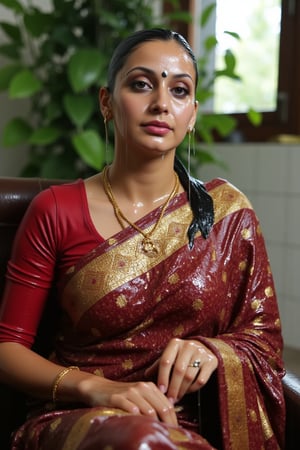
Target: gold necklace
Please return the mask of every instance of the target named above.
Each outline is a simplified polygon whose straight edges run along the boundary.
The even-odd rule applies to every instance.
[[[150,231],[147,233],[134,223],[129,220],[122,212],[119,207],[113,194],[111,186],[108,177],[108,173],[109,167],[105,166],[103,173],[103,182],[104,190],[111,204],[112,204],[115,215],[119,223],[123,229],[125,228],[124,223],[125,222],[132,227],[142,235],[143,239],[141,243],[141,248],[144,253],[148,256],[156,256],[159,252],[159,250],[151,238],[155,231],[158,227],[170,202],[176,195],[179,187],[179,179],[177,174],[175,171],[175,182],[174,187],[168,197],[166,201],[162,206],[161,212],[158,219]]]

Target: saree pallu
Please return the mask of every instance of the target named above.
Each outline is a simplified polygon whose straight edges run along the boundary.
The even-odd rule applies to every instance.
[[[209,436],[212,444],[227,450],[283,449],[285,411],[281,381],[284,372],[281,359],[282,343],[280,323],[272,275],[259,223],[248,201],[242,193],[223,180],[215,180],[206,186],[214,201],[215,223],[207,240],[199,234],[191,251],[188,246],[187,230],[191,220],[191,212],[185,193],[178,195],[169,206],[160,227],[152,237],[158,252],[153,255],[144,254],[141,245],[142,236],[131,228],[127,228],[98,246],[67,272],[61,292],[61,305],[64,312],[63,325],[52,360],[66,366],[77,365],[83,370],[114,380],[127,381],[147,380],[145,372],[160,356],[171,338],[196,339],[208,347],[217,356],[219,364],[216,373],[209,382],[217,399],[206,406],[219,421],[221,426],[210,434],[203,428],[203,437]],[[16,434],[13,449],[91,449],[95,448],[131,450],[142,447],[126,444],[120,438],[128,427],[136,438],[145,424],[147,449],[200,449],[213,448],[194,432],[198,422],[197,412],[189,407],[189,402],[183,402],[179,422],[183,427],[173,428],[144,417],[133,417],[116,410],[104,408],[84,408],[49,411],[32,417]],[[151,229],[160,211],[156,210],[137,222],[142,229]],[[96,434],[109,438],[103,443],[89,444]],[[205,415],[206,405],[204,401],[201,413]],[[154,436],[165,437],[156,443]]]

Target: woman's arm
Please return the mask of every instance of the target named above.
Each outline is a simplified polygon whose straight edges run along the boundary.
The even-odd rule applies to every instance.
[[[57,386],[56,397],[59,401],[85,404],[89,406],[104,406],[122,409],[131,414],[138,414],[147,415],[173,425],[178,424],[173,404],[153,383],[145,382],[139,382],[129,383],[112,381],[80,370],[70,370],[61,380]],[[0,381],[11,385],[35,397],[52,400],[54,385],[59,376],[65,368],[49,361],[19,343],[9,342],[1,342],[0,347]]]

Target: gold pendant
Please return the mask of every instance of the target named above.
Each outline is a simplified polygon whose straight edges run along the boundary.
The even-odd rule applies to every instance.
[[[149,237],[145,237],[142,241],[141,246],[141,248],[144,254],[150,257],[153,257],[158,255],[159,254],[159,250],[158,248]]]

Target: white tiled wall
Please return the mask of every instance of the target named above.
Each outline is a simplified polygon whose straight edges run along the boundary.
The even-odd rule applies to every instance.
[[[224,170],[214,165],[206,165],[201,168],[200,179],[205,180],[219,176],[227,179],[234,184],[248,196],[254,207],[261,222],[262,228],[264,234],[274,276],[282,322],[285,345],[300,349],[300,291],[299,287],[300,277],[300,145],[266,144],[223,144],[215,147],[215,151],[227,165],[228,169]]]

